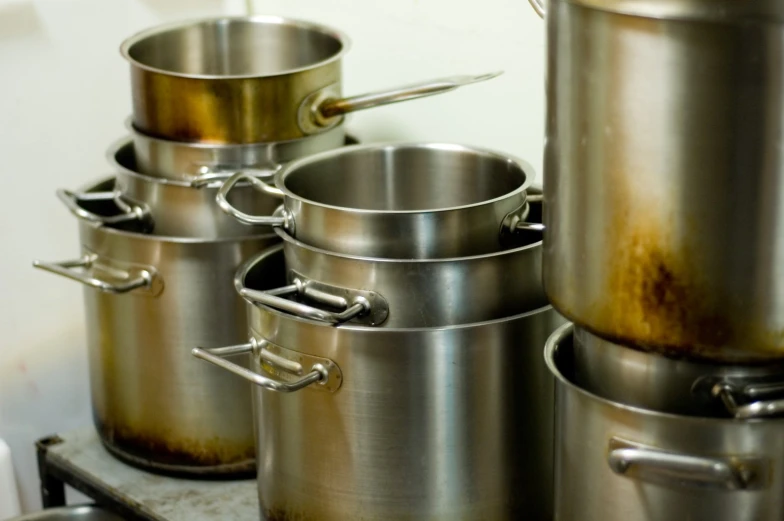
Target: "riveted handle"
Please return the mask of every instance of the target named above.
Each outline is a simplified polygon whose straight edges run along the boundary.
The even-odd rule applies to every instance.
[[[784,385],[780,382],[739,385],[729,381],[725,380],[716,382],[711,389],[711,394],[720,399],[730,414],[737,419],[754,419],[774,417],[784,415],[784,399],[761,399],[742,404],[738,404],[738,398],[750,398],[780,395],[784,392]]]
[[[645,447],[619,445],[612,442],[608,456],[608,464],[614,473],[632,478],[653,480],[674,486],[690,485],[728,490],[744,490],[752,487],[754,480],[757,476],[755,467],[759,466],[757,462],[749,463],[736,462],[729,458],[704,457],[671,452]]]
[[[240,290],[240,295],[248,301],[268,306],[291,314],[299,317],[334,324],[346,322],[360,316],[370,310],[369,302],[362,297],[357,297],[352,303],[338,297],[332,306],[344,308],[343,311],[337,312],[326,311],[312,306],[283,298],[287,296],[303,293],[302,284],[295,283],[278,289],[266,291],[253,290],[246,288]]]
[[[99,277],[93,272],[87,271],[93,267],[97,259],[97,254],[87,254],[77,259],[57,262],[45,262],[37,260],[33,262],[33,267],[71,279],[93,288],[107,293],[118,294],[126,293],[141,288],[154,289],[155,274],[152,270],[144,269],[135,269],[126,271],[111,269],[112,280],[106,280]],[[124,280],[124,282],[117,282],[117,280]]]
[[[334,86],[327,87],[306,97],[299,109],[299,122],[302,131],[311,134],[336,124],[341,116],[349,113],[376,107],[420,98],[448,92],[463,86],[488,80],[501,75],[503,71],[499,71],[480,75],[459,75],[425,81],[414,84],[343,98],[333,95]]]
[[[129,201],[118,192],[114,191],[108,192],[93,192],[79,193],[64,189],[59,189],[56,193],[58,197],[65,205],[73,215],[83,220],[98,224],[114,225],[134,221],[151,224],[149,208],[144,205]],[[84,208],[83,204],[91,202],[110,202],[117,206],[119,213],[112,215],[99,215]]]
[[[245,181],[249,183],[256,189],[278,198],[283,198],[282,192],[277,188],[268,184],[262,180],[245,171],[239,171],[230,176],[221,186],[216,195],[216,201],[221,210],[233,217],[243,224],[254,225],[281,226],[286,227],[289,223],[288,214],[284,211],[282,216],[261,216],[253,215],[240,211],[228,201],[228,195],[238,182]]]
[[[330,360],[304,354],[296,353],[300,359],[310,362],[310,368],[306,374],[302,365],[270,350],[274,346],[263,340],[258,341],[252,337],[249,343],[239,345],[208,349],[199,347],[193,348],[191,352],[194,357],[204,360],[245,379],[258,386],[271,391],[285,393],[295,392],[315,384],[327,391],[334,392],[339,388],[342,381],[342,374],[337,366]],[[303,377],[290,381],[286,381],[273,378],[271,373],[263,375],[227,360],[222,357],[240,354],[251,354],[258,357],[269,366],[276,368],[278,373],[283,373]],[[280,351],[289,351],[276,348]]]

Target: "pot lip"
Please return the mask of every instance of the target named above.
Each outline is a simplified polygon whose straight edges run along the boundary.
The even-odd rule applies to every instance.
[[[282,167],[275,177],[275,184],[283,193],[285,198],[300,201],[309,205],[351,214],[384,216],[397,214],[411,216],[411,215],[441,213],[464,210],[493,204],[521,193],[525,194],[535,180],[536,174],[531,164],[524,160],[513,155],[487,148],[459,143],[420,141],[389,141],[383,142],[366,143],[346,146],[321,152],[293,160]],[[406,210],[383,210],[354,208],[332,205],[304,198],[290,191],[285,183],[287,177],[294,174],[297,170],[341,155],[353,153],[359,151],[376,150],[381,151],[411,148],[419,149],[450,150],[476,153],[490,156],[513,164],[523,172],[524,179],[520,186],[509,192],[495,198],[468,204],[441,208]]]
[[[334,252],[306,244],[289,235],[282,227],[275,226],[274,231],[280,239],[296,247],[324,256],[346,260],[376,264],[411,264],[418,265],[457,262],[472,262],[486,259],[509,256],[542,247],[543,239],[517,247],[488,253],[461,257],[427,258],[403,258],[373,257]],[[275,213],[279,213],[280,208]]]
[[[243,242],[255,240],[267,240],[274,239],[275,235],[273,233],[259,234],[253,234],[238,236],[216,237],[209,238],[205,237],[171,236],[137,232],[123,230],[104,225],[91,223],[81,219],[77,218],[78,224],[101,233],[132,238],[136,240],[160,242],[166,243],[194,245],[199,244],[215,244],[237,242]],[[93,190],[116,179],[116,176],[108,176],[89,183],[76,190],[81,193]]]
[[[574,323],[568,322],[554,331],[546,341],[543,353],[546,365],[556,380],[556,386],[563,386],[570,392],[576,393],[582,397],[605,407],[632,414],[665,420],[669,420],[702,425],[716,425],[720,426],[769,423],[777,422],[784,423],[784,419],[767,418],[747,419],[722,418],[698,416],[692,416],[663,412],[625,404],[608,399],[595,394],[575,384],[564,376],[556,365],[554,357],[559,346],[563,341],[573,337]]]
[[[351,40],[344,32],[332,27],[305,20],[274,15],[253,15],[251,16],[228,16],[196,18],[157,25],[137,32],[124,40],[120,46],[120,54],[133,66],[151,72],[176,77],[192,79],[221,80],[255,79],[279,77],[315,69],[340,60],[350,50]],[[340,43],[341,47],[339,51],[326,59],[307,65],[267,74],[237,74],[229,75],[182,73],[151,66],[141,62],[131,56],[131,49],[142,40],[160,33],[173,30],[192,25],[221,22],[234,22],[237,21],[266,24],[290,25],[331,36]]]

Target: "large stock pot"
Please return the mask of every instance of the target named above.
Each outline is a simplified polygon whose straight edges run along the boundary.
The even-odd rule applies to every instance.
[[[272,520],[317,519],[322,521],[365,520],[548,520],[552,519],[552,382],[540,355],[545,339],[563,320],[548,306],[494,321],[434,329],[381,329],[346,325],[332,327],[250,304],[251,343],[220,350],[194,349],[195,354],[257,383],[254,408],[257,431],[258,486],[263,519]],[[278,245],[248,262],[236,275],[238,288],[268,289],[270,272],[285,278],[283,251]],[[251,351],[250,372],[215,355]]]
[[[550,337],[545,350],[546,362],[556,379],[555,468],[555,519],[562,521],[663,521],[686,520],[737,521],[776,521],[784,518],[784,502],[781,491],[784,486],[784,419],[745,420],[679,415],[653,411],[610,400],[574,383],[574,375],[578,362],[574,357],[571,325],[566,324]]]
[[[333,324],[349,322],[388,328],[437,327],[478,322],[512,316],[548,304],[541,285],[541,233],[522,230],[516,233],[517,246],[483,255],[440,259],[395,259],[344,255],[312,247],[292,238],[280,228],[275,228],[277,235],[283,240],[286,264],[286,285],[265,291],[241,287],[242,295],[249,300],[305,318]],[[541,202],[530,202],[529,220],[535,223],[541,216]]]
[[[96,429],[108,450],[122,460],[155,472],[189,475],[226,476],[252,473],[254,468],[254,447],[250,389],[246,383],[214,368],[194,362],[188,354],[193,345],[220,346],[247,340],[247,325],[243,303],[231,284],[240,262],[275,242],[275,235],[206,239],[163,237],[124,231],[79,221],[82,256],[74,260],[54,263],[36,262],[35,266],[84,284],[92,404]],[[114,182],[111,178],[88,188],[86,192],[106,190]]]
[[[148,135],[171,140],[237,144],[292,140],[342,126],[343,114],[381,105],[447,92],[463,85],[496,77],[497,73],[478,76],[457,76],[346,98],[341,95],[341,60],[349,45],[348,38],[337,30],[309,22],[272,16],[212,18],[181,22],[153,27],[130,37],[121,45],[121,53],[131,65],[134,126]]]
[[[784,157],[782,153],[784,119],[778,117],[784,104],[784,3],[770,0],[729,1],[725,0],[551,0],[547,6],[547,112],[544,178],[547,233],[544,248],[544,278],[546,291],[553,305],[576,323],[618,343],[725,362],[742,362],[784,356],[784,234]]]
[[[240,171],[226,181],[217,194],[217,201],[226,212],[245,224],[280,226],[299,241],[316,248],[349,255],[402,259],[416,259],[462,257],[497,252],[508,237],[525,224],[528,209],[526,191],[535,176],[532,167],[523,161],[505,154],[481,148],[445,143],[386,143],[348,146],[298,159],[284,166],[275,176],[275,185]],[[261,198],[271,195],[282,197],[284,207],[280,216],[251,215],[234,207],[227,199],[235,184],[243,180],[259,189]]]

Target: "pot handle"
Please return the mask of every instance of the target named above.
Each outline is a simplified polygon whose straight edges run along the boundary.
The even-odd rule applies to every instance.
[[[113,272],[121,276],[117,278],[127,279],[127,282],[117,283],[100,279],[93,274],[88,274],[83,271],[74,268],[80,268],[84,270],[90,269],[95,263],[98,255],[92,254],[87,254],[78,259],[58,262],[43,262],[37,260],[33,262],[33,267],[71,279],[103,292],[115,294],[120,294],[129,292],[139,288],[153,288],[153,282],[155,278],[155,273],[145,269],[137,269],[130,271],[113,270]]]
[[[306,288],[296,279],[293,284],[272,290],[261,291],[244,288],[239,291],[240,295],[251,303],[264,305],[303,318],[334,324],[339,324],[353,319],[370,312],[370,302],[362,296],[358,296],[350,302],[344,298],[325,294],[320,300],[318,295],[308,295],[317,300],[325,301],[328,299],[332,301],[326,303],[338,308],[343,308],[342,312],[332,312],[283,298],[284,296],[307,293]]]
[[[218,191],[215,198],[216,202],[222,211],[244,224],[253,225],[281,226],[286,227],[289,225],[288,213],[284,211],[282,216],[260,216],[252,215],[241,211],[228,202],[228,195],[238,182],[243,181],[249,182],[254,188],[278,198],[283,198],[282,192],[276,187],[270,185],[246,171],[239,171],[230,176],[222,185]]]
[[[633,471],[643,471],[652,476],[680,485],[685,483],[729,490],[744,490],[752,487],[756,474],[748,465],[744,466],[727,459],[700,457],[668,452],[646,447],[624,446],[613,447],[613,441],[608,457],[608,465],[616,474],[629,476]]]
[[[480,75],[459,75],[430,80],[400,87],[344,98],[336,97],[330,93],[332,87],[327,87],[308,96],[304,99],[299,111],[300,128],[306,133],[315,133],[336,123],[337,118],[345,114],[380,106],[416,99],[448,92],[463,86],[488,80],[501,75],[503,70]]]
[[[326,364],[314,363],[306,375],[296,380],[289,382],[277,380],[260,374],[224,359],[224,356],[243,354],[258,353],[270,363],[279,367],[288,373],[297,375],[304,372],[300,364],[270,353],[264,354],[266,342],[262,341],[258,343],[253,338],[249,343],[240,345],[209,349],[196,347],[191,352],[194,357],[204,360],[243,378],[267,390],[284,393],[289,393],[297,391],[316,383],[327,384],[330,380],[330,369],[336,370],[337,366],[327,360]]]
[[[544,0],[529,0],[530,5],[536,13],[540,18],[544,18],[546,15],[546,8],[544,4]]]
[[[74,216],[83,220],[98,224],[116,225],[124,222],[149,220],[150,216],[149,210],[146,206],[128,201],[119,192],[96,192],[78,193],[63,189],[58,189],[56,194]],[[105,216],[93,213],[82,207],[81,202],[96,202],[98,201],[111,201],[120,209],[121,213],[110,216]]]
[[[739,406],[736,398],[739,394],[753,398],[781,394],[784,390],[784,384],[780,383],[752,384],[743,385],[741,389],[727,381],[719,381],[711,389],[711,394],[721,399],[728,411],[734,418],[747,420],[772,417],[784,414],[784,399],[767,400],[761,399]]]

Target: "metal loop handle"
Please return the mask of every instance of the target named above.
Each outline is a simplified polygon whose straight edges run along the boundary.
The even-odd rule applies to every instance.
[[[665,478],[670,478],[680,483],[686,481],[694,484],[732,490],[740,490],[748,488],[751,476],[746,472],[724,460],[676,454],[644,448],[618,448],[610,451],[607,462],[614,473],[624,475],[633,468],[644,469]]]
[[[90,269],[98,257],[93,254],[88,254],[78,259],[73,260],[49,263],[36,260],[32,263],[34,267],[65,277],[101,291],[114,294],[119,294],[126,293],[139,288],[152,286],[153,274],[146,270],[140,270],[139,275],[131,279],[124,283],[118,284],[100,279],[83,272],[74,270],[74,268]],[[130,278],[131,274],[127,272],[122,272],[124,277]]]
[[[289,220],[287,212],[284,211],[283,216],[259,216],[248,214],[237,209],[227,199],[228,195],[238,182],[243,181],[247,181],[255,188],[276,197],[283,197],[282,192],[275,187],[269,186],[268,184],[245,171],[239,171],[230,176],[222,185],[218,191],[215,198],[216,202],[222,211],[236,219],[243,224],[254,225],[280,226],[287,227]]]
[[[740,394],[753,397],[769,395],[782,391],[781,383],[756,385],[750,384],[739,390],[735,385],[726,381],[722,381],[715,384],[710,391],[712,395],[721,399],[728,412],[736,419],[756,419],[784,415],[784,399],[768,400],[759,400],[739,406],[736,396]]]
[[[303,318],[334,324],[346,322],[370,311],[370,305],[367,299],[360,296],[349,302],[342,298],[331,295],[309,295],[308,288],[296,279],[293,284],[273,290],[261,291],[244,288],[240,289],[239,294],[250,302],[264,305]],[[334,307],[341,307],[345,309],[341,312],[331,312],[284,298],[282,297],[299,293],[323,301],[329,300],[328,304]]]
[[[56,193],[58,197],[66,206],[72,214],[81,219],[89,222],[112,225],[132,221],[141,221],[149,218],[149,210],[141,205],[129,202],[118,192],[98,192],[78,193],[65,189],[58,189]],[[85,209],[78,203],[83,202],[94,202],[97,201],[110,201],[117,205],[122,213],[111,216],[104,216],[96,214]]]
[[[200,169],[200,173],[190,179],[190,186],[194,188],[203,188],[211,185],[217,182],[224,182],[232,176],[238,173],[238,168],[232,168],[224,170],[214,170],[205,166]],[[239,170],[255,178],[260,181],[259,177],[270,177],[275,175],[282,165],[278,165],[273,169],[268,170],[243,168]],[[263,187],[254,185],[254,187],[278,198],[283,198],[282,192],[274,186],[263,183]]]
[[[533,9],[540,18],[544,18],[546,15],[546,8],[544,4],[544,0],[528,0]]]
[[[211,363],[245,379],[267,390],[284,393],[295,392],[315,383],[327,380],[328,376],[325,368],[319,364],[315,364],[307,375],[292,382],[285,382],[276,380],[260,374],[224,359],[221,355],[226,356],[247,353],[251,353],[257,346],[253,339],[251,342],[237,346],[210,349],[195,347],[191,352],[194,357]]]

